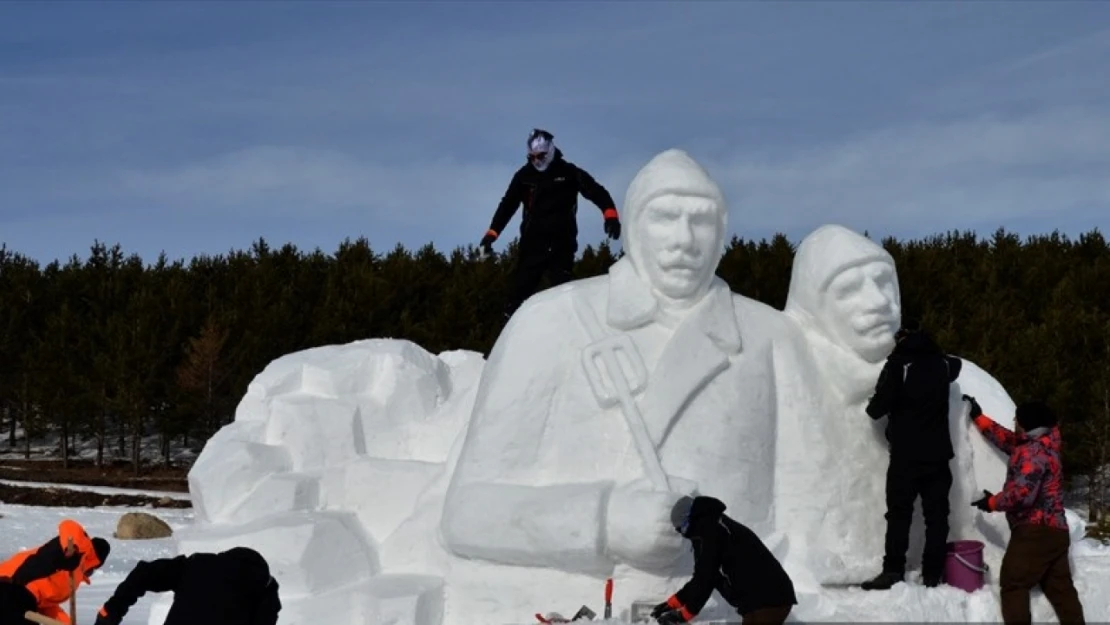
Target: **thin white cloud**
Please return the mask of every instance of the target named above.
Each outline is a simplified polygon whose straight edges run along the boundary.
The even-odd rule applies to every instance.
[[[835,145],[810,149],[784,158],[769,160],[748,158],[742,155],[713,164],[744,222],[766,230],[807,228],[831,221],[842,221],[873,230],[934,232],[992,224],[1003,226],[1008,222],[1037,216],[1049,227],[1055,214],[1086,210],[1093,216],[1110,206],[1110,126],[1110,112],[1073,108],[1060,108],[1012,118],[985,115],[980,118],[891,128]]]

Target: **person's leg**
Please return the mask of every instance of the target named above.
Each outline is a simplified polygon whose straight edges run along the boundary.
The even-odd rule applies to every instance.
[[[546,244],[527,241],[520,243],[517,262],[513,275],[509,298],[505,310],[505,318],[510,317],[522,303],[535,293],[547,267],[549,254]]]
[[[886,501],[887,511],[885,515],[887,523],[885,542],[885,551],[881,575],[861,585],[864,590],[885,590],[904,578],[907,551],[909,544],[909,533],[912,521],[913,507],[917,494],[911,473],[891,459],[886,476]]]
[[[776,606],[758,609],[748,612],[742,615],[742,625],[781,625],[785,622],[791,611],[793,606]]]
[[[547,274],[551,288],[572,280],[577,244],[576,240],[570,240],[553,244],[550,253],[549,261],[547,266],[548,270]]]
[[[1037,527],[1028,525],[1019,525],[1014,527],[1002,561],[1000,575],[1000,598],[1003,621],[1007,625],[1023,625],[1031,623],[1030,602],[1030,591],[1043,577],[1047,568],[1041,547],[1038,543]]]
[[[1050,528],[1046,528],[1048,535],[1044,540],[1053,557],[1040,583],[1045,596],[1052,606],[1061,625],[1084,625],[1085,619],[1081,602],[1074,584],[1069,561],[1070,537],[1066,530]]]
[[[25,612],[36,610],[36,601],[34,595],[23,586],[6,581],[0,581],[0,625],[23,625],[28,622],[24,617]]]
[[[949,532],[949,514],[950,510],[949,493],[954,479],[949,466],[945,464],[920,476],[919,489],[921,498],[925,528],[925,542],[922,560],[922,579],[926,586],[937,586],[942,576],[947,553],[947,540]]]

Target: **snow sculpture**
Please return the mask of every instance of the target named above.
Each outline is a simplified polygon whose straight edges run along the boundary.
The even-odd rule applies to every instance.
[[[782,410],[808,410],[806,387],[816,387],[816,380],[808,379],[802,335],[782,312],[733,292],[714,274],[724,248],[728,214],[722,192],[701,166],[681,150],[668,150],[654,157],[632,180],[625,200],[626,254],[610,268],[608,275],[572,282],[534,295],[513,316],[490,354],[444,509],[441,537],[456,556],[446,581],[445,619],[453,625],[520,622],[522,617],[552,604],[596,601],[606,576],[613,576],[625,607],[633,600],[659,598],[676,589],[692,571],[688,548],[667,522],[671,505],[680,495],[697,491],[720,498],[734,517],[765,535],[772,527],[776,415]]]
[[[196,525],[177,534],[178,552],[219,551],[238,544],[252,547],[264,554],[282,585],[282,625],[306,625],[319,622],[439,625],[442,611],[442,568],[447,554],[436,547],[436,526],[457,443],[465,430],[484,360],[475,352],[448,352],[435,357],[409,341],[375,339],[305,350],[275,359],[253,380],[238,407],[235,421],[218,432],[208,443],[188,476],[196,513]],[[170,601],[168,597],[157,602],[149,623],[161,623]]]
[[[794,424],[780,423],[781,433],[820,432],[820,436],[790,448],[780,434],[781,461],[806,459],[805,467],[792,470],[791,490],[801,488],[804,499],[821,503],[805,511],[796,508],[779,508],[780,530],[805,536],[810,547],[809,565],[820,580],[829,583],[859,582],[880,571],[885,535],[885,475],[888,462],[887,444],[883,431],[886,421],[873,422],[864,411],[886,357],[894,346],[893,336],[901,321],[900,289],[893,259],[882,247],[862,235],[838,225],[824,225],[805,237],[797,249],[785,312],[801,326],[809,342],[827,394],[825,412],[811,414],[793,413],[804,420]],[[951,393],[951,433],[956,456],[951,463],[954,480],[950,495],[950,539],[985,539],[996,548],[988,550],[988,561],[999,562],[1008,532],[1002,515],[979,516],[968,503],[984,488],[997,491],[1005,479],[1005,460],[970,424],[961,394],[976,395],[984,409],[1010,428],[1014,405],[996,380],[966,359]],[[918,565],[924,536],[919,501],[908,556],[911,567]],[[812,477],[825,476],[819,483]],[[836,449],[834,458],[826,453]]]

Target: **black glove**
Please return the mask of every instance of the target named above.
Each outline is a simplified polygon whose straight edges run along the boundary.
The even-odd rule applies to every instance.
[[[71,572],[75,571],[81,563],[83,555],[81,552],[75,549],[73,554],[66,556],[65,554],[60,561],[63,570]]]
[[[480,247],[484,248],[487,254],[492,254],[492,243],[496,241],[499,236],[490,229],[482,238],[480,243]]]
[[[990,492],[984,489],[983,493],[983,497],[977,500],[972,502],[972,506],[977,508],[984,512],[991,512],[991,509],[989,507],[989,499],[994,495]]]
[[[621,231],[621,224],[618,217],[615,216],[609,217],[604,220],[604,230],[610,239],[616,240],[619,239]]]
[[[983,413],[981,408],[974,397],[964,394],[961,399],[970,403],[969,418],[974,419],[982,415]]]
[[[94,625],[119,625],[119,619],[110,616],[106,609],[102,607],[98,612]]]
[[[660,625],[675,625],[686,622],[678,610],[673,609],[667,602],[663,602],[654,607],[650,615]]]

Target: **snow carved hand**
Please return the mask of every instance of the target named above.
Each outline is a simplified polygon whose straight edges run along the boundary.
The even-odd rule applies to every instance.
[[[678,492],[655,490],[647,480],[638,480],[629,484],[616,487],[610,496],[606,518],[606,550],[608,555],[618,561],[643,570],[650,571],[665,569],[674,563],[682,555],[685,541],[670,523],[670,511],[676,501],[682,496]]]

